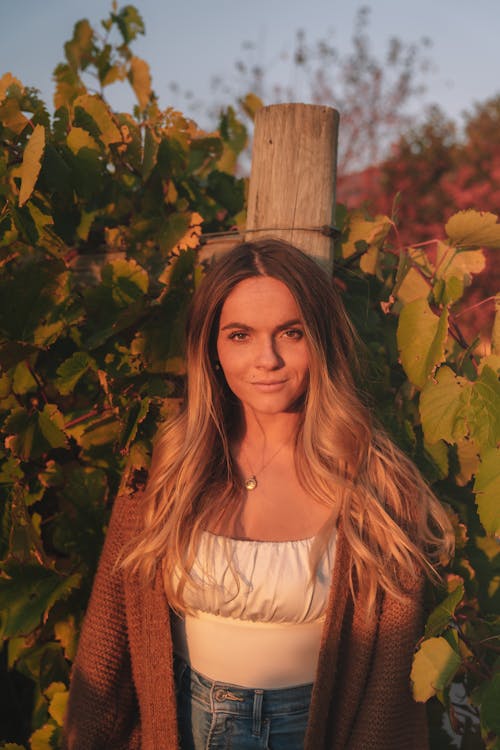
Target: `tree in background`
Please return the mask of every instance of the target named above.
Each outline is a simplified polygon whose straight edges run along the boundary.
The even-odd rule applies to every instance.
[[[342,52],[332,30],[324,37],[311,42],[303,30],[299,30],[288,51],[281,53],[276,61],[265,67],[260,60],[261,52],[257,43],[246,41],[243,46],[242,56],[235,64],[234,78],[216,76],[212,82],[212,104],[202,101],[189,104],[192,109],[215,123],[222,109],[240,100],[242,105],[239,114],[252,134],[252,98],[257,97],[265,104],[296,101],[332,106],[342,114],[338,161],[339,174],[349,173],[380,161],[390,146],[411,122],[409,111],[424,91],[425,76],[430,69],[430,62],[427,55],[431,40],[425,38],[413,44],[406,44],[394,37],[388,43],[384,58],[380,59],[373,51],[369,35],[370,8],[362,5],[356,13],[349,52]],[[287,76],[290,82],[286,85],[272,80],[274,65],[280,69],[282,79]],[[177,93],[180,87],[175,83],[170,86]],[[252,91],[250,100],[245,96]],[[249,167],[248,158],[244,166]]]

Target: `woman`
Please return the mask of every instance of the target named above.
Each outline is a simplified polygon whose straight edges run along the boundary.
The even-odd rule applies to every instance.
[[[235,749],[382,750],[427,748],[423,707],[412,701],[409,676],[413,648],[420,634],[423,577],[435,575],[434,565],[452,552],[452,538],[448,518],[414,467],[372,421],[353,384],[354,334],[333,283],[311,258],[281,241],[264,240],[237,246],[210,270],[194,296],[187,334],[187,398],[181,414],[166,426],[156,443],[149,479],[143,496],[117,499],[74,666],[65,737],[69,748]]]

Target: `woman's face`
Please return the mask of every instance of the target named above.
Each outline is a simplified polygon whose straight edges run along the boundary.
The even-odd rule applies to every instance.
[[[244,409],[259,414],[276,414],[292,410],[294,405],[306,390],[309,370],[309,353],[304,334],[304,328],[299,309],[289,289],[283,282],[269,276],[260,276],[247,279],[239,283],[228,296],[221,311],[217,341],[218,358],[229,388],[240,401]]]

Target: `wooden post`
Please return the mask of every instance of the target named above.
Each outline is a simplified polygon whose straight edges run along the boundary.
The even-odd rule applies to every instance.
[[[304,104],[279,104],[265,107],[256,114],[245,240],[249,241],[266,236],[281,238],[302,249],[331,271],[333,266],[333,238],[311,229],[334,224],[337,144],[339,115],[337,111],[330,107]]]

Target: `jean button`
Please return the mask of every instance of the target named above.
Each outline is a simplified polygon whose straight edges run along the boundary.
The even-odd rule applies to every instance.
[[[226,691],[221,688],[219,688],[215,690],[214,695],[216,701],[221,702],[225,700],[226,695]]]

